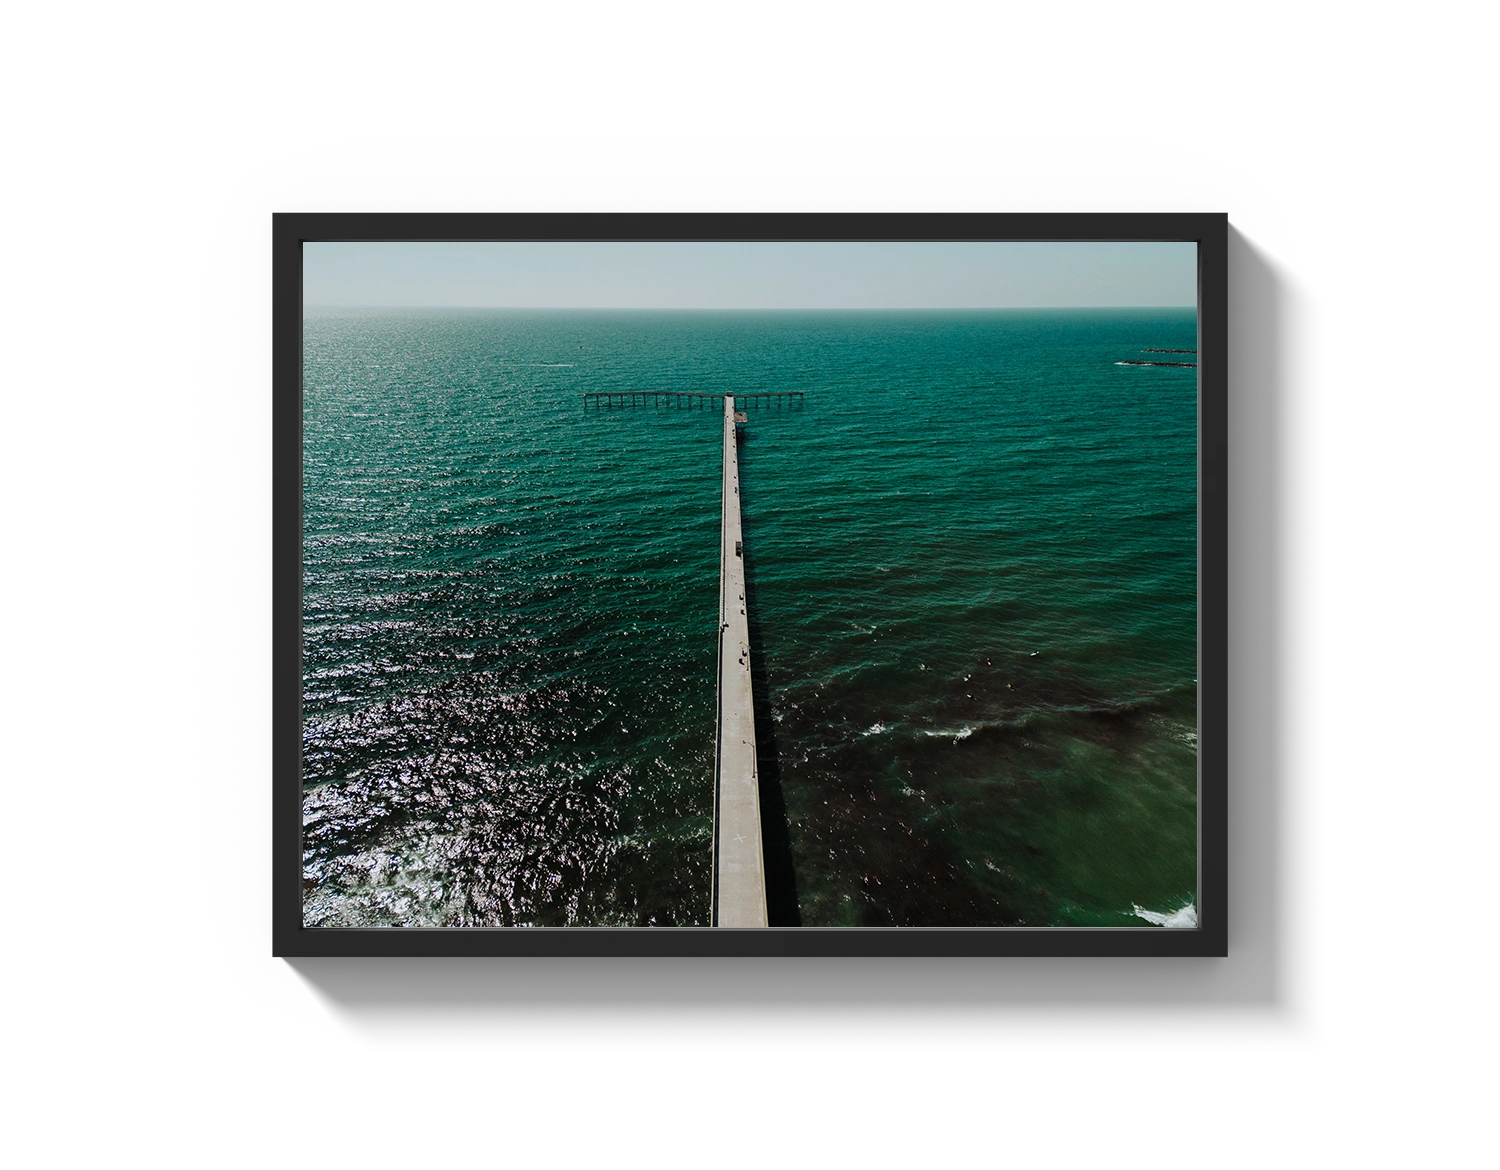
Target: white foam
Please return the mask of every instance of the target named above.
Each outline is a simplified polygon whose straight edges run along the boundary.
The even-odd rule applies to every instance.
[[[1155,925],[1170,928],[1196,928],[1198,924],[1195,903],[1191,902],[1175,912],[1166,913],[1148,910],[1133,904],[1133,911],[1135,915]]]
[[[874,734],[878,734],[887,730],[887,725],[877,722],[861,734],[863,738]]]

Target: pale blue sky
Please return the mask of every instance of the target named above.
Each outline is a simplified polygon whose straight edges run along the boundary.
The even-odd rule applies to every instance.
[[[743,242],[477,243],[310,242],[304,245],[304,303],[308,306],[379,306],[740,309],[1103,307],[1195,306],[1196,302],[1196,244],[1175,242],[846,243]]]

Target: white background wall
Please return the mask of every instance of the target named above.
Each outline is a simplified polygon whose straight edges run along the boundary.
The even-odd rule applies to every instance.
[[[1495,18],[1478,4],[898,5],[313,4],[24,6],[5,19],[3,103],[3,662],[3,1144],[12,1165],[653,1164],[1475,1165],[1494,1155],[1496,664]],[[1206,962],[282,962],[269,957],[270,216],[273,210],[1228,210],[1233,221],[1233,956]]]

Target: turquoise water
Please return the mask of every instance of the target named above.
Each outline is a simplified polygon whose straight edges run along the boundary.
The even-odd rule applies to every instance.
[[[1141,926],[1196,899],[1196,370],[1116,365],[1154,348],[1194,348],[1193,311],[920,313],[581,313],[374,310],[310,312],[305,320],[304,529],[305,921],[311,925],[704,924],[708,917],[721,420],[718,408],[584,406],[581,395],[604,390],[804,391],[802,405],[747,409],[741,472],[772,922],[824,925],[1072,924]]]

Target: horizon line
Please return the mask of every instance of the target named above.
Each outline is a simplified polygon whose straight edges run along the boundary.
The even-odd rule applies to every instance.
[[[1109,304],[1091,305],[972,305],[926,306],[690,306],[664,305],[638,306],[601,305],[581,306],[566,305],[396,304],[319,302],[303,305],[303,309],[388,309],[475,310],[571,312],[897,312],[1127,310],[1149,311],[1171,309],[1198,309],[1198,304],[1130,305]]]

